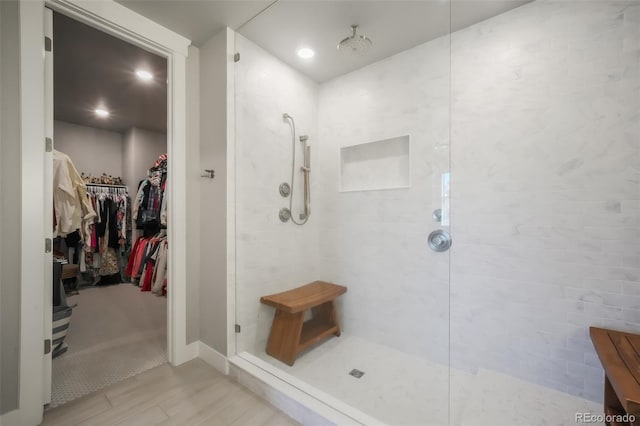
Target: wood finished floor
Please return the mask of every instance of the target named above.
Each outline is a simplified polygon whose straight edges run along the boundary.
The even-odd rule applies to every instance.
[[[204,425],[291,426],[299,424],[268,403],[242,387],[200,360],[194,360],[177,367],[165,364],[102,390],[46,412],[43,425],[51,426],[58,425],[63,426],[80,425],[84,426],[113,425],[141,426],[160,425]]]

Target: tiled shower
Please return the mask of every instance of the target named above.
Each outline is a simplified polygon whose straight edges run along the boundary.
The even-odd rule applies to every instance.
[[[503,424],[529,424],[558,419],[570,424],[576,411],[600,410],[603,373],[588,336],[589,325],[636,332],[640,330],[640,9],[639,1],[535,1],[423,43],[343,75],[319,82],[285,63],[238,31],[235,42],[242,59],[235,67],[236,173],[236,322],[243,327],[237,338],[237,353],[246,352],[388,424],[499,424],[516,404],[532,403],[530,417],[524,414]],[[343,335],[304,353],[291,368],[264,353],[274,309],[258,302],[262,296],[287,290],[320,279],[348,287],[348,292],[337,301]],[[310,135],[312,215],[303,227],[279,221],[278,211],[289,203],[278,194],[278,186],[290,179],[291,131],[281,114],[295,116],[299,134]],[[429,249],[427,235],[438,228],[450,232],[454,245],[440,254]],[[301,210],[302,185],[294,187],[294,207]],[[366,373],[359,380],[348,374],[354,367]],[[445,210],[440,224],[432,218],[435,209]],[[486,395],[496,396],[503,404],[493,407]],[[381,141],[407,140],[385,149]]]

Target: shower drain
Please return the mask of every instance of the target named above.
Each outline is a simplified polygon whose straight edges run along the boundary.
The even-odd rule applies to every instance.
[[[352,369],[349,374],[354,377],[359,379],[360,378],[366,373],[357,369]]]

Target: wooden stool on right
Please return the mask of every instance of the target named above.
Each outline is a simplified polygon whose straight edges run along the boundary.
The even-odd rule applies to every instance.
[[[605,372],[604,399],[604,411],[606,415],[610,415],[622,421],[606,421],[607,426],[640,426],[640,335],[615,331],[590,326],[590,336]],[[623,421],[625,415],[635,416],[635,421]]]
[[[318,342],[332,335],[339,336],[341,332],[335,309],[334,300],[347,291],[347,287],[320,281],[316,281],[309,284],[281,293],[261,297],[260,302],[276,308],[267,347],[267,353],[272,356],[289,365],[293,365],[298,354]],[[305,312],[311,308],[313,319],[304,322]]]

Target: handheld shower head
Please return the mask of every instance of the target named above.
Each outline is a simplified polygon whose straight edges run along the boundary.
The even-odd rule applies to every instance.
[[[285,113],[284,112],[282,116],[283,118],[284,119],[288,119],[292,117],[289,114]]]

